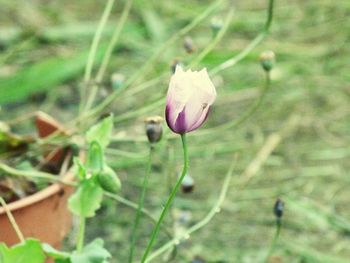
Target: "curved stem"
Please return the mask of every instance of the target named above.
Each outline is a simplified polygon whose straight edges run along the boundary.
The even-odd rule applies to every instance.
[[[113,34],[112,38],[109,43],[101,64],[96,77],[95,79],[95,83],[99,83],[102,81],[104,74],[106,70],[115,46],[118,40],[123,28],[130,11],[132,4],[133,0],[128,0],[126,3],[122,12],[120,20]],[[92,105],[98,90],[99,85],[93,85],[91,89],[91,92],[88,97],[85,109],[86,110],[90,109]]]
[[[139,225],[141,219],[142,211],[144,205],[144,201],[146,192],[148,185],[148,180],[151,173],[152,163],[152,158],[154,149],[152,145],[150,145],[149,156],[146,173],[144,177],[141,194],[139,198],[138,206],[136,215],[132,231],[131,239],[130,244],[130,249],[128,263],[132,263],[133,259],[135,244],[137,237],[137,229]]]
[[[86,218],[82,216],[80,218],[80,222],[78,235],[77,240],[77,250],[79,254],[82,250],[84,245],[85,227],[86,223]]]
[[[274,0],[269,0],[269,5],[267,11],[267,19],[261,33],[244,49],[237,55],[228,60],[227,60],[214,68],[208,72],[212,75],[215,75],[221,71],[233,66],[247,56],[267,35],[270,28],[272,22],[273,14]]]
[[[10,175],[17,176],[21,176],[31,178],[36,178],[49,180],[55,182],[59,182],[67,185],[74,186],[77,184],[75,183],[66,181],[59,177],[48,173],[37,171],[27,171],[15,169],[5,164],[1,163],[0,164],[0,170]]]
[[[22,244],[25,240],[23,235],[13,216],[6,203],[4,199],[0,196],[0,202],[4,209],[10,222],[16,233],[21,243],[22,241]]]
[[[106,192],[105,191],[104,195],[115,200],[126,206],[127,206],[136,210],[138,209],[138,204],[135,203],[121,196],[114,194]],[[157,218],[154,217],[151,213],[151,212],[144,208],[142,208],[141,211],[144,215],[148,217],[149,219],[155,223],[157,223]],[[169,238],[172,238],[172,234],[169,228],[163,227],[163,231],[167,234]]]
[[[89,53],[84,75],[84,85],[82,89],[81,90],[81,100],[79,110],[82,112],[85,101],[86,86],[87,86],[90,80],[93,66],[95,57],[97,51],[98,45],[100,41],[104,27],[105,27],[107,20],[111,12],[114,2],[114,0],[108,0],[108,2],[107,2],[101,18],[97,29],[92,42]]]
[[[181,136],[184,155],[184,164],[181,176],[179,178],[175,186],[170,194],[166,203],[163,209],[156,225],[154,229],[153,230],[150,240],[144,253],[141,262],[142,263],[146,262],[148,255],[150,252],[157,237],[162,223],[167,213],[182,182],[184,178],[187,173],[189,165],[188,148],[187,150],[186,134],[182,134]]]
[[[274,237],[270,245],[270,247],[268,251],[268,253],[264,261],[262,262],[268,262],[268,260],[272,253],[277,243],[277,239],[278,240],[281,228],[281,223],[280,219],[277,219],[276,225],[276,229]]]
[[[210,222],[213,217],[218,213],[220,212],[221,206],[225,199],[231,180],[235,165],[236,165],[237,155],[235,155],[232,163],[227,173],[222,187],[220,193],[219,197],[217,201],[207,215],[200,221],[183,233],[178,237],[174,238],[167,243],[162,246],[149,256],[146,262],[148,262],[153,259],[159,256],[166,251],[174,246],[174,245],[179,244],[180,241],[187,238],[193,233],[200,229]]]

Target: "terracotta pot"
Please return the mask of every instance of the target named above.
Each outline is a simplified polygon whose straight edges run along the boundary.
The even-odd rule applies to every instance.
[[[48,243],[57,248],[59,248],[63,239],[70,229],[72,224],[72,217],[67,206],[67,199],[74,190],[72,187],[56,183],[30,196],[8,204],[8,206],[25,238],[32,237],[40,240],[40,241]],[[0,242],[5,242],[9,247],[19,242],[19,240],[5,212],[4,208],[0,207]],[[73,180],[74,175],[69,173],[65,176],[65,180]]]

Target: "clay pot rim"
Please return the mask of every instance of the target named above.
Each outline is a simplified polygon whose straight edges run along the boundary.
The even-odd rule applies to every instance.
[[[59,191],[63,190],[64,184],[65,183],[54,183],[44,189],[26,197],[10,203],[7,206],[11,212],[18,210],[22,208],[30,206],[35,204],[45,199],[58,193],[59,193]],[[73,181],[74,177],[74,173],[70,170],[63,176],[63,180],[69,182]],[[5,210],[1,205],[0,208],[0,215],[5,214]]]

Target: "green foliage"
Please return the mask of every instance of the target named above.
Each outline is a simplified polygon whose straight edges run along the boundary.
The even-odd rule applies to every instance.
[[[56,57],[45,59],[38,63],[20,70],[15,75],[0,79],[0,98],[0,104],[19,101],[24,99],[35,92],[47,90],[72,78],[81,72],[85,66],[88,54],[89,53],[85,50],[70,57]],[[97,53],[97,62],[101,60],[103,48]]]
[[[3,243],[0,244],[0,262],[3,263],[44,263],[46,257],[42,249],[40,241],[33,239],[28,239],[23,243],[21,243],[9,248]]]
[[[107,263],[107,259],[111,257],[110,253],[103,247],[104,243],[102,239],[96,239],[88,244],[83,248],[81,252],[74,251],[72,254],[65,252],[58,251],[47,244],[43,244],[43,248],[46,254],[54,259],[56,263]]]
[[[50,257],[55,259],[55,263],[70,263],[70,254],[66,252],[64,252],[57,250],[50,245],[45,243],[43,245],[42,243],[42,248],[46,254]]]
[[[111,115],[105,118],[97,124],[93,126],[87,131],[86,135],[86,139],[89,144],[90,144],[94,141],[98,142],[103,148],[107,147],[110,142],[111,137],[113,128],[113,115]]]
[[[102,239],[96,239],[84,247],[81,253],[75,252],[73,252],[70,258],[70,262],[73,263],[107,263],[107,259],[111,257],[110,253],[106,250],[103,246],[104,243]]]
[[[86,179],[80,182],[78,187],[74,194],[69,198],[68,205],[71,211],[76,215],[88,218],[89,217],[94,217],[95,213],[100,207],[103,196],[103,190],[93,176],[88,179]]]

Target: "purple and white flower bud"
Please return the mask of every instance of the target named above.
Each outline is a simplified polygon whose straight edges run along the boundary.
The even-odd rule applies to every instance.
[[[190,71],[192,70],[183,71],[181,67],[177,65],[175,73],[171,78],[169,85],[166,101],[166,108],[165,113],[167,124],[172,131],[179,134],[187,133],[197,129],[204,123],[208,115],[211,106],[214,102],[216,98],[216,90],[205,68],[200,71]]]

